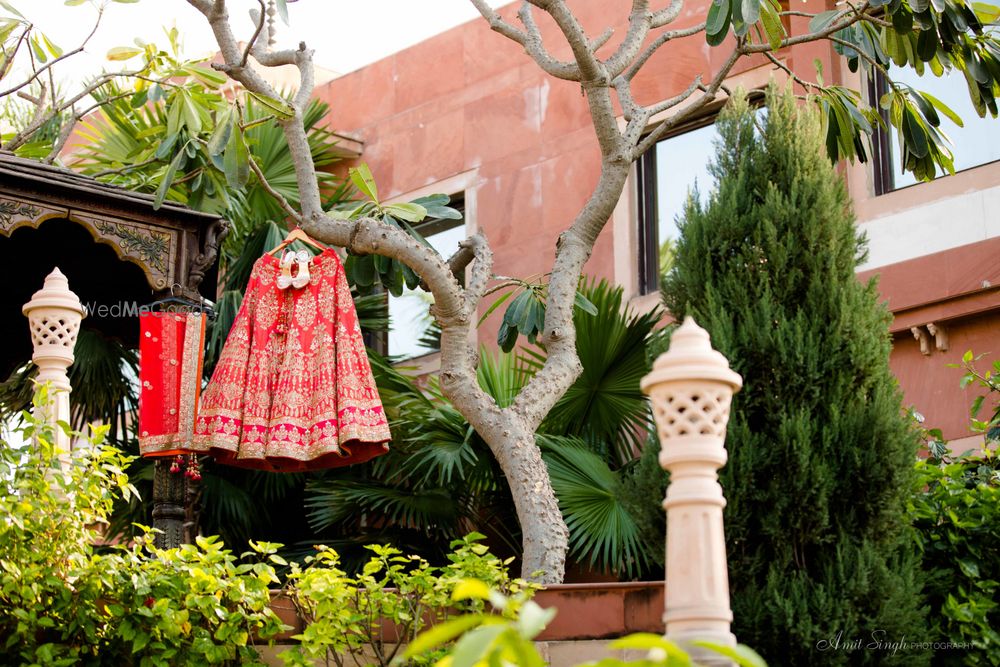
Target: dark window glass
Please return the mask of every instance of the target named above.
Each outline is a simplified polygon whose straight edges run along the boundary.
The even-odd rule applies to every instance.
[[[689,194],[696,184],[703,201],[715,185],[714,178],[707,169],[714,152],[714,142],[718,135],[715,125],[711,124],[686,131],[663,139],[643,155],[638,164],[639,200],[639,265],[641,293],[650,293],[659,288],[660,276],[670,270],[673,258],[673,248],[678,235],[677,222]]]

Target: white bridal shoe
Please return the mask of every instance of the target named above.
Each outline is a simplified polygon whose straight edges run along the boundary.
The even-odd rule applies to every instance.
[[[309,271],[309,265],[311,261],[311,255],[308,251],[302,250],[296,252],[289,250],[282,254],[279,266],[281,271],[277,279],[277,287],[280,289],[286,289],[290,287],[301,288],[310,283],[311,277]],[[297,273],[293,278],[292,274],[292,265],[297,265]]]

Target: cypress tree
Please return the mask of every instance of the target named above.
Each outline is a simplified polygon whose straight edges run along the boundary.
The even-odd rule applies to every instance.
[[[798,105],[790,92],[772,87],[767,96],[767,114],[753,112],[745,101],[732,102],[717,121],[720,135],[711,169],[717,184],[705,204],[690,196],[681,220],[674,269],[664,280],[663,301],[678,319],[691,314],[744,378],[744,388],[734,399],[727,441],[730,458],[720,477],[727,498],[726,525],[735,632],[738,640],[757,649],[772,665],[925,664],[927,653],[911,646],[894,650],[890,642],[927,642],[917,567],[905,512],[918,441],[889,366],[891,316],[880,302],[875,282],[860,283],[854,271],[865,255],[865,241],[856,228],[847,189],[825,155],[819,117],[812,105]]]

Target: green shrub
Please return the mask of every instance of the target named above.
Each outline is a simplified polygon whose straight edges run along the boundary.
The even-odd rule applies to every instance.
[[[962,381],[963,388],[974,381],[989,393],[976,399],[972,408],[973,426],[986,436],[986,446],[982,454],[951,456],[939,430],[928,431],[928,457],[916,463],[916,488],[909,505],[923,566],[928,578],[925,589],[931,608],[931,628],[938,642],[955,645],[937,652],[935,660],[941,664],[1000,665],[1000,544],[1000,459],[997,454],[999,400],[989,420],[979,421],[978,416],[986,396],[995,396],[1000,390],[992,373],[1000,372],[1000,362],[994,363],[992,372],[976,372],[971,352],[965,355],[963,362],[967,372]]]
[[[509,577],[507,567],[511,559],[502,561],[477,542],[485,536],[474,533],[461,540],[452,541],[448,565],[437,568],[418,556],[406,556],[393,547],[374,545],[368,547],[374,554],[357,577],[349,577],[339,567],[339,557],[335,551],[323,548],[302,568],[293,563],[284,592],[292,599],[306,624],[304,631],[294,637],[301,643],[280,655],[287,665],[312,665],[314,660],[333,661],[340,665],[349,654],[356,663],[387,665],[401,653],[399,642],[386,640],[383,630],[386,625],[395,626],[394,639],[409,643],[428,625],[445,623],[456,613],[483,613],[484,604],[481,598],[462,594],[469,581],[486,582],[490,587],[513,597],[507,613],[515,613],[522,602],[530,598],[539,586]],[[439,651],[412,660],[417,664],[430,664],[444,652]]]
[[[357,577],[348,577],[339,569],[337,552],[323,548],[302,567],[277,556],[278,544],[250,542],[253,551],[236,558],[217,537],[196,537],[196,544],[169,550],[155,548],[152,530],[144,527],[132,543],[98,548],[115,499],[136,494],[125,472],[130,459],[103,442],[107,428],[94,426],[85,446],[78,446],[62,469],[55,443],[56,429],[24,412],[19,447],[0,442],[0,574],[0,665],[128,665],[157,666],[233,664],[261,665],[254,642],[269,642],[285,628],[270,607],[272,587],[280,583],[274,567],[288,568],[284,590],[308,623],[297,646],[281,655],[288,665],[306,665],[316,658],[337,661],[350,654],[359,659],[367,646],[375,653],[365,658],[387,665],[398,649],[384,640],[383,626],[392,624],[403,641],[409,641],[428,624],[444,621],[455,613],[482,612],[485,604],[480,598],[456,596],[464,581],[476,579],[518,600],[528,600],[538,586],[509,577],[507,565],[478,542],[484,537],[475,533],[452,543],[447,565],[437,566],[388,546],[369,546],[374,554]],[[48,400],[44,388],[35,398],[36,411]]]
[[[256,545],[255,561],[241,564],[216,538],[198,539],[198,544],[166,551],[155,548],[148,530],[134,543],[96,550],[116,496],[135,494],[124,471],[130,459],[103,442],[107,427],[94,427],[86,445],[77,447],[62,470],[55,444],[56,429],[23,413],[22,447],[0,442],[0,554],[0,665],[153,665],[260,664],[253,644],[256,638],[267,640],[284,627],[269,607],[268,585],[278,581],[268,559],[274,559],[274,545]],[[36,410],[47,401],[44,387],[34,400]]]
[[[981,456],[929,458],[916,464],[919,488],[912,499],[911,508],[918,543],[928,577],[925,588],[931,608],[931,629],[940,641],[957,645],[954,651],[940,651],[938,656],[944,663],[953,652],[954,664],[1000,665],[1000,570],[1000,465],[995,454]]]

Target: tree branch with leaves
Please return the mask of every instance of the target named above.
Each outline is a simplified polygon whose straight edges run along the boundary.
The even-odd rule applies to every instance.
[[[0,137],[0,148],[27,157],[38,158],[47,163],[54,162],[71,136],[78,122],[114,98],[100,93],[116,82],[124,80],[143,80],[166,85],[171,78],[178,76],[176,69],[164,67],[166,54],[150,44],[143,44],[139,47],[116,47],[108,53],[108,60],[121,61],[140,55],[145,55],[143,64],[137,68],[102,73],[79,86],[70,94],[64,96],[60,93],[56,78],[57,66],[85,51],[100,27],[106,10],[110,2],[125,3],[136,0],[96,0],[91,3],[96,9],[93,27],[75,48],[65,50],[55,43],[12,4],[4,0],[0,5],[10,16],[0,16],[0,98],[4,105],[3,116],[11,131]],[[66,6],[84,5],[88,0],[67,0]],[[90,97],[101,98],[98,102],[87,102]],[[132,93],[122,93],[121,97],[131,97]],[[9,81],[13,74],[17,78],[16,82]]]
[[[669,28],[681,16],[685,0],[673,0],[663,8],[651,9],[649,0],[632,0],[624,35],[606,58],[597,53],[615,37],[610,29],[590,37],[565,0],[524,0],[510,19],[480,0],[470,0],[495,32],[521,46],[541,70],[556,78],[580,83],[600,152],[601,174],[586,203],[560,234],[547,284],[528,298],[511,300],[507,314],[520,303],[527,315],[509,318],[519,333],[536,338],[546,349],[545,361],[508,407],[501,407],[480,388],[476,378],[477,355],[474,331],[488,284],[494,279],[488,239],[481,233],[465,241],[455,258],[443,258],[402,224],[387,223],[376,187],[366,170],[355,171],[356,183],[370,201],[349,211],[324,211],[301,120],[304,106],[313,93],[313,53],[302,43],[295,49],[272,51],[265,46],[262,13],[255,10],[257,29],[246,49],[262,67],[294,65],[300,72],[300,87],[278,118],[294,156],[300,203],[289,216],[319,240],[348,249],[354,259],[375,254],[400,263],[435,296],[432,314],[442,331],[440,387],[488,444],[509,482],[523,532],[523,573],[547,583],[563,580],[568,533],[534,437],[535,430],[580,373],[573,314],[583,268],[622,194],[632,163],[670,132],[730,94],[725,81],[741,58],[826,39],[856,69],[887,74],[893,65],[965,73],[976,109],[995,116],[1000,68],[998,41],[989,26],[998,18],[995,7],[952,0],[877,0],[815,14],[794,12],[811,19],[808,33],[786,35],[777,0],[719,0],[705,5],[705,20],[691,27]],[[905,167],[923,179],[952,170],[951,155],[939,130],[938,111],[953,116],[941,102],[909,88],[893,85],[891,93],[879,103],[888,111],[889,123],[900,135]],[[692,79],[688,87],[671,98],[644,105],[634,97],[631,83],[655,53],[676,41],[701,35],[711,47],[729,51],[714,71]],[[822,107],[831,159],[866,159],[872,131],[883,121],[877,109],[863,103],[858,92],[818,80],[805,87],[808,99]],[[273,99],[278,97],[247,58],[231,29],[225,0],[187,0],[209,21],[220,48],[223,62],[214,66],[253,93]],[[534,13],[546,14],[573,57],[562,61],[546,43]],[[404,222],[420,220],[420,206],[395,214]],[[458,269],[466,270],[465,286],[455,275]]]

